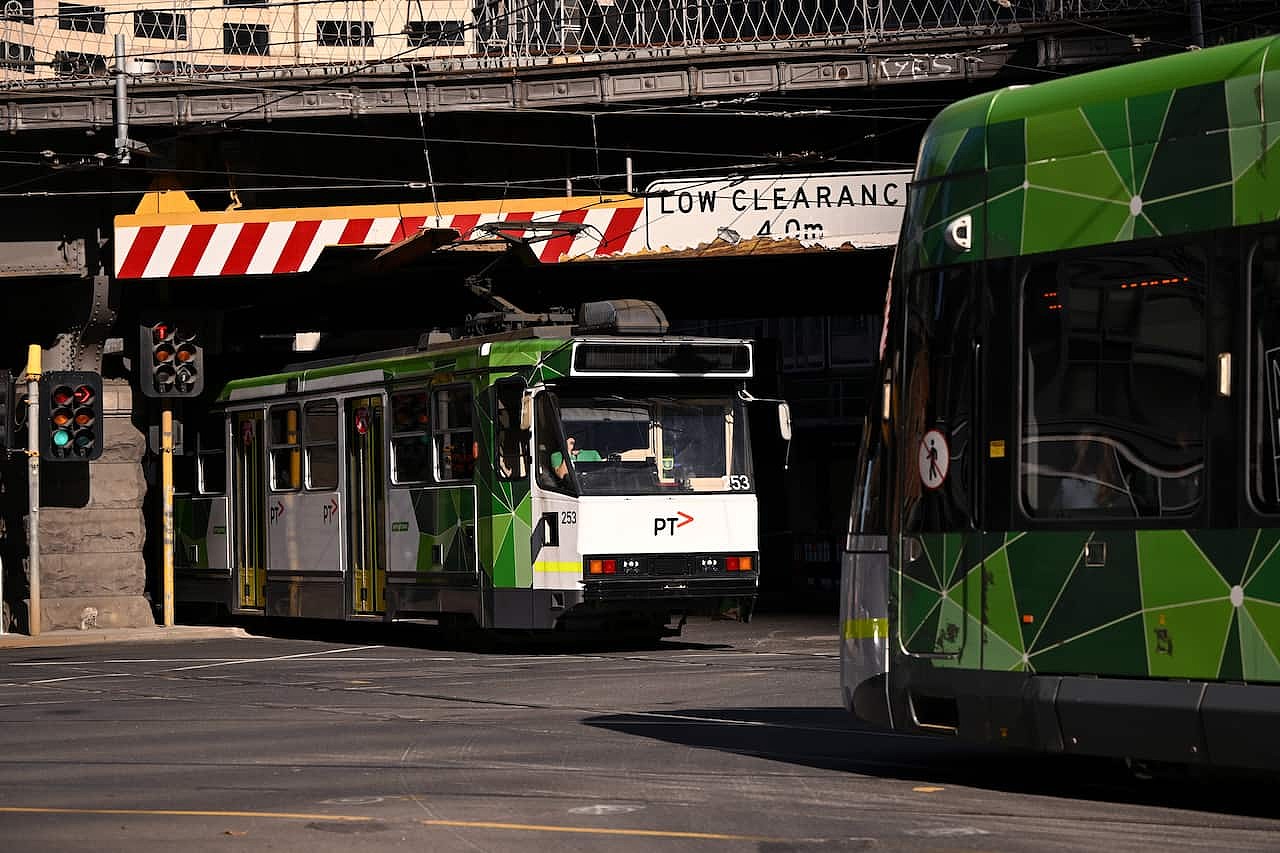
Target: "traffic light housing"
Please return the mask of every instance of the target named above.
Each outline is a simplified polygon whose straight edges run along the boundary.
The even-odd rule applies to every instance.
[[[10,450],[13,446],[14,394],[13,374],[6,370],[0,370],[0,451]]]
[[[205,370],[201,323],[188,316],[174,315],[141,324],[139,341],[140,389],[144,395],[155,398],[175,397],[181,398],[198,396],[203,390]]]
[[[49,371],[42,375],[40,381],[40,454],[44,461],[91,461],[102,455],[102,431],[104,423],[102,405],[102,380],[99,374],[87,371]]]
[[[13,446],[16,400],[14,379],[10,370],[0,370],[0,451],[11,449]]]

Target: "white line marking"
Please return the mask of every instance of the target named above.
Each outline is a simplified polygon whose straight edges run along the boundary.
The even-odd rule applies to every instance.
[[[77,680],[99,678],[133,677],[133,673],[106,673],[102,674],[92,674],[40,680],[29,682],[32,685],[49,684]]]
[[[382,648],[379,644],[370,646],[334,649],[316,652],[261,658],[238,659],[193,666],[176,668],[168,671],[187,671],[222,666],[251,663],[262,663],[305,658]]]

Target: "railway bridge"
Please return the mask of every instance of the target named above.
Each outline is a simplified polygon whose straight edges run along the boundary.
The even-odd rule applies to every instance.
[[[41,464],[39,536],[33,537],[21,432],[11,442],[0,503],[6,629],[152,623],[161,549],[155,401],[138,393],[139,323],[169,309],[201,316],[211,328],[206,394],[184,401],[179,417],[194,421],[219,379],[280,367],[304,338],[330,356],[410,342],[425,328],[454,326],[504,305],[536,312],[613,294],[658,299],[679,329],[751,335],[772,343],[803,442],[764,529],[777,531],[779,559],[833,568],[866,372],[871,362],[892,239],[821,247],[724,229],[718,241],[677,247],[640,240],[645,199],[656,184],[910,170],[921,129],[943,104],[976,91],[1271,32],[1278,18],[1272,2],[1173,0],[423,0],[407,3],[250,0],[80,3],[9,0],[0,17],[0,119],[10,132],[0,164],[0,201],[6,213],[0,256],[6,310],[0,314],[0,366],[20,375],[36,347],[45,370],[84,370],[102,375],[108,408],[103,457],[84,466]],[[40,624],[29,624],[29,565],[35,537],[42,568]],[[21,420],[23,384],[6,384],[9,428]]]

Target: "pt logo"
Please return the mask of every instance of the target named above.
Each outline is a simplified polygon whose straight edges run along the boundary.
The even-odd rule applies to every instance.
[[[694,517],[681,511],[677,511],[677,517],[654,517],[654,535],[658,536],[665,533],[670,536],[674,536],[677,528],[682,527],[694,521]]]
[[[331,498],[329,503],[323,507],[323,524],[330,524],[336,517],[338,512],[339,506],[336,498]]]
[[[269,521],[273,524],[283,517],[285,510],[282,502],[278,501],[275,505],[269,507]]]

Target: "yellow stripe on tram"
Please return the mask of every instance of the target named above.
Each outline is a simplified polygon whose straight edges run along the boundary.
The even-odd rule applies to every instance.
[[[878,618],[864,618],[845,620],[843,627],[843,640],[858,640],[882,638],[888,638],[889,626],[887,616]]]
[[[535,572],[540,572],[552,574],[582,574],[582,566],[581,562],[573,561],[539,561],[534,563],[533,568]]]

